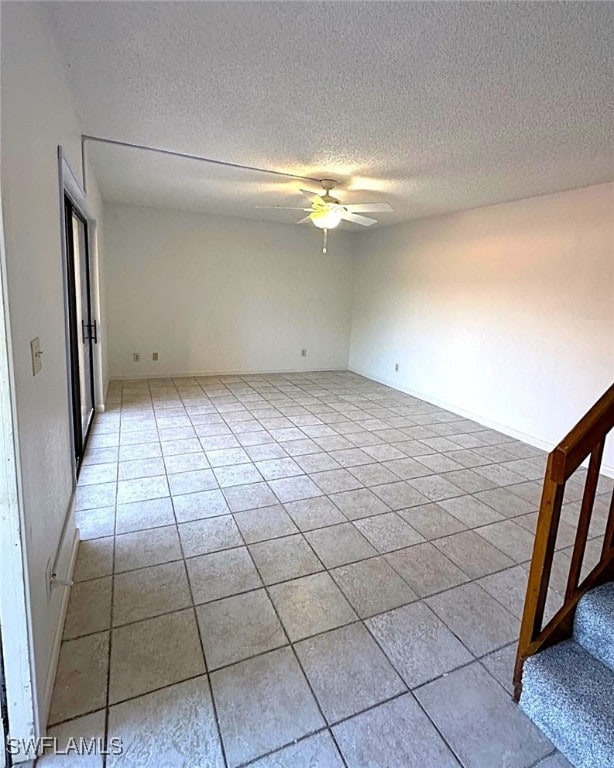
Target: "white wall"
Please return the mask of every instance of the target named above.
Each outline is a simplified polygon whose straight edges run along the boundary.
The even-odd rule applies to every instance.
[[[110,372],[112,377],[225,372],[256,372],[347,368],[350,332],[353,234],[340,232],[330,232],[328,255],[321,254],[321,232],[317,229],[130,206],[105,205],[105,245]],[[141,363],[132,363],[132,352],[141,352]],[[152,352],[159,352],[159,363],[152,362]],[[302,348],[308,349],[306,359],[299,356]]]
[[[59,576],[65,575],[76,536],[72,507],[73,480],[61,244],[61,204],[58,186],[58,145],[62,145],[77,176],[81,173],[81,131],[41,7],[33,3],[2,3],[2,195],[6,249],[7,281],[12,337],[23,514],[29,589],[32,613],[32,637],[37,699],[44,728],[49,694],[53,683],[53,661],[61,617],[63,589],[56,589],[49,598],[46,586],[47,562],[55,557],[63,524],[68,513],[68,527],[59,559]],[[30,340],[39,336],[44,353],[42,371],[33,378],[30,354]],[[89,178],[95,215],[100,218],[93,178]]]
[[[350,369],[410,392],[520,435],[543,447],[555,445],[612,382],[614,375],[614,184],[598,186],[409,223],[367,233],[360,238],[355,277]],[[610,443],[605,461],[611,470],[614,466],[614,446]]]

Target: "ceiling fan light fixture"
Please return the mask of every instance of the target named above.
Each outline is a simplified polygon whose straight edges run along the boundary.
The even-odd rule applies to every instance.
[[[331,229],[338,226],[342,218],[342,211],[334,210],[319,210],[317,211],[313,211],[310,215],[311,220],[315,226],[321,229]]]

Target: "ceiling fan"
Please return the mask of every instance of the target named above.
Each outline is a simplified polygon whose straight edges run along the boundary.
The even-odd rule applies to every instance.
[[[360,214],[364,213],[389,212],[393,210],[389,203],[368,203],[344,205],[336,198],[329,194],[338,182],[331,179],[322,179],[320,182],[322,186],[322,193],[304,189],[299,190],[311,200],[311,207],[273,206],[273,208],[287,210],[296,210],[307,212],[306,216],[297,222],[301,224],[311,222],[317,227],[324,230],[324,242],[323,253],[326,253],[327,230],[337,227],[342,220],[368,227],[378,222],[377,220]]]
[[[299,190],[311,200],[311,207],[298,207],[272,206],[277,209],[294,210],[301,210],[309,214],[299,221],[299,225],[310,221],[317,227],[324,229],[333,229],[343,220],[364,226],[372,226],[378,220],[359,214],[364,213],[389,212],[394,209],[387,203],[368,203],[345,205],[341,204],[339,200],[330,194],[331,190],[336,186],[337,182],[331,179],[321,179],[322,193],[304,189]]]

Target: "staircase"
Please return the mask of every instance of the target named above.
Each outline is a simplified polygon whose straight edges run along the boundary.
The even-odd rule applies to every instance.
[[[519,640],[514,677],[514,698],[525,713],[569,760],[576,768],[614,768],[614,490],[610,501],[602,541],[592,540],[601,547],[598,561],[588,572],[584,560],[600,476],[601,464],[607,437],[614,428],[614,386],[613,384],[548,456]],[[589,460],[562,606],[544,626],[544,615],[567,482],[587,458]]]
[[[525,713],[550,739],[576,768],[614,768],[614,581],[598,587],[588,592],[579,600],[575,615],[572,638],[554,645],[527,659],[524,665],[520,706]]]

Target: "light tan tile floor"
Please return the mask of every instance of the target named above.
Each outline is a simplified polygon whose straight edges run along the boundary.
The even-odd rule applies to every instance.
[[[435,406],[348,372],[163,379],[110,383],[106,412],[96,417],[77,491],[77,520],[82,535],[51,711],[50,733],[62,738],[92,735],[123,739],[123,754],[92,758],[92,765],[122,768],[233,768],[248,764],[264,768],[393,768],[519,768],[564,766],[567,762],[513,704],[510,697],[513,659],[545,459],[544,452]],[[548,606],[556,610],[573,525],[581,491],[580,478],[571,481]],[[597,536],[611,485],[604,477],[599,492],[593,535]],[[40,765],[87,765],[74,757],[40,759]]]

